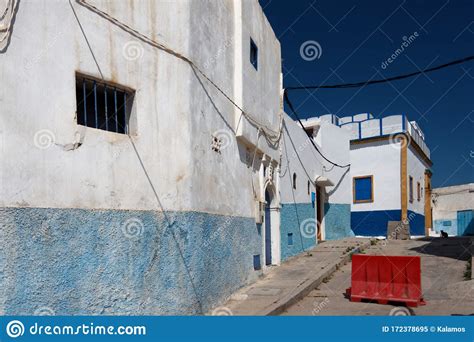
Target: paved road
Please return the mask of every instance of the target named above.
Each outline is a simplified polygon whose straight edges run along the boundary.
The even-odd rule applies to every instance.
[[[453,238],[448,239],[434,238],[404,241],[389,241],[385,244],[380,242],[366,250],[366,254],[405,255],[421,255],[422,271],[422,286],[424,298],[428,305],[410,308],[410,314],[415,315],[474,315],[474,280],[467,281],[464,276],[467,266],[467,261],[470,257],[469,246],[469,238]],[[360,303],[350,302],[344,295],[346,289],[350,287],[351,263],[348,263],[339,270],[327,281],[311,292],[307,296],[285,311],[282,315],[389,315],[392,309],[398,307],[393,305],[382,305],[375,303]]]

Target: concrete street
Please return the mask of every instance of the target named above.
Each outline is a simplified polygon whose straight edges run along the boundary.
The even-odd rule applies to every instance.
[[[239,315],[278,315],[286,308],[303,298],[335,271],[350,260],[350,255],[370,246],[370,240],[365,238],[345,238],[347,239],[329,241],[319,244],[308,252],[294,257],[284,263],[280,266],[267,269],[264,276],[256,282],[244,287],[230,298],[224,306],[214,309],[212,315],[228,314]]]
[[[435,238],[427,238],[406,241],[396,240],[391,240],[386,243],[379,241],[365,250],[365,254],[406,255],[417,255],[421,257],[422,277],[422,288],[426,305],[408,309],[411,315],[474,315],[474,280],[466,280],[468,261],[471,257],[469,249],[471,239],[454,237],[449,239]],[[284,311],[282,315],[389,315],[392,309],[397,308],[397,305],[384,305],[364,302],[358,303],[349,301],[344,295],[346,290],[350,286],[351,272],[351,262],[347,264],[338,270],[327,280],[314,289],[305,297]]]

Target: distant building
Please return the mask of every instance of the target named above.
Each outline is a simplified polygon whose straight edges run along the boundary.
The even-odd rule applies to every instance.
[[[411,235],[425,235],[431,227],[430,188],[431,168],[430,152],[425,142],[423,133],[415,122],[410,122],[405,115],[393,115],[377,119],[368,113],[364,113],[340,118],[334,115],[323,115],[321,119],[347,130],[350,136],[350,168],[352,196],[351,207],[351,229],[357,236],[387,236],[387,222],[404,220],[410,223]]]
[[[446,187],[436,188],[432,189],[432,200],[434,231],[439,234],[441,230],[446,232],[451,236],[470,236],[474,235],[474,183],[466,184]]]

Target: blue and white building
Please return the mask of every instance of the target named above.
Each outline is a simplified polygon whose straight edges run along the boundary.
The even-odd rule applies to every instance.
[[[13,0],[0,2],[0,160],[0,315],[30,315],[44,308],[58,315],[117,315],[201,314],[220,304],[239,288],[258,279],[266,265],[279,263],[279,215],[270,214],[264,230],[262,205],[267,201],[273,209],[279,207],[279,169],[282,121],[280,44],[257,1],[226,0],[172,1],[127,1],[79,0],[73,1]]]
[[[306,251],[316,245],[318,241],[342,238],[355,235],[351,230],[350,221],[351,199],[349,167],[338,168],[320,156],[322,154],[332,162],[342,166],[349,164],[349,133],[342,128],[315,117],[303,121],[304,130],[298,123],[285,114],[283,132],[282,157],[280,175],[281,211],[280,215],[281,249],[281,259],[285,260],[292,256]],[[321,153],[317,152],[309,139],[312,139]]]
[[[358,236],[387,236],[387,221],[398,221],[402,220],[410,223],[411,235],[427,235],[432,226],[431,217],[431,203],[430,199],[431,189],[431,166],[430,151],[425,141],[425,135],[415,121],[409,121],[405,114],[387,116],[382,118],[375,118],[371,113],[363,113],[341,118],[331,114],[323,115],[319,119],[349,132],[350,150],[351,231]]]
[[[474,236],[474,183],[468,184],[464,184],[452,186],[436,188],[432,190],[433,225],[434,234],[438,235],[442,230],[450,236]]]
[[[350,133],[350,155],[352,186],[351,225],[354,234],[362,236],[387,236],[387,221],[408,221],[410,225],[410,232],[412,236],[426,235],[432,226],[431,219],[430,197],[431,185],[431,166],[430,151],[425,141],[425,136],[416,122],[410,121],[405,114],[387,116],[382,118],[374,118],[369,112],[340,118],[331,115],[327,119]]]

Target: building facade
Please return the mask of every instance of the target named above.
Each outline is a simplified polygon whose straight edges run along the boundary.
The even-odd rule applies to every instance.
[[[474,183],[432,189],[433,229],[438,235],[442,229],[445,232],[450,236],[470,236],[474,235]]]
[[[387,236],[387,221],[408,221],[410,225],[411,235],[425,235],[431,227],[430,188],[431,168],[430,152],[425,142],[423,133],[415,122],[409,121],[405,115],[394,115],[376,119],[369,112],[340,118],[330,114],[321,116],[321,119],[347,131],[350,137],[351,217],[351,229],[358,236]]]
[[[279,217],[274,217],[268,230],[262,229],[265,198],[272,207],[279,207],[279,180],[277,176],[282,122],[280,45],[257,1],[113,1],[97,0],[56,2],[42,1],[12,1],[1,24],[8,29],[0,44],[0,73],[3,85],[0,89],[1,172],[0,205],[0,314],[29,315],[44,307],[59,315],[80,314],[200,314],[219,304],[240,287],[258,278],[266,264],[279,264]]]
[[[311,118],[303,121],[304,131],[299,123],[285,115],[283,131],[282,158],[280,176],[281,206],[281,250],[282,260],[304,252],[313,247],[318,241],[335,239],[353,236],[350,226],[350,204],[349,145],[349,134],[344,130],[317,118]],[[320,153],[313,146],[310,139],[314,142]],[[332,162],[345,167],[336,167]],[[324,159],[322,155],[328,157],[329,161]]]

